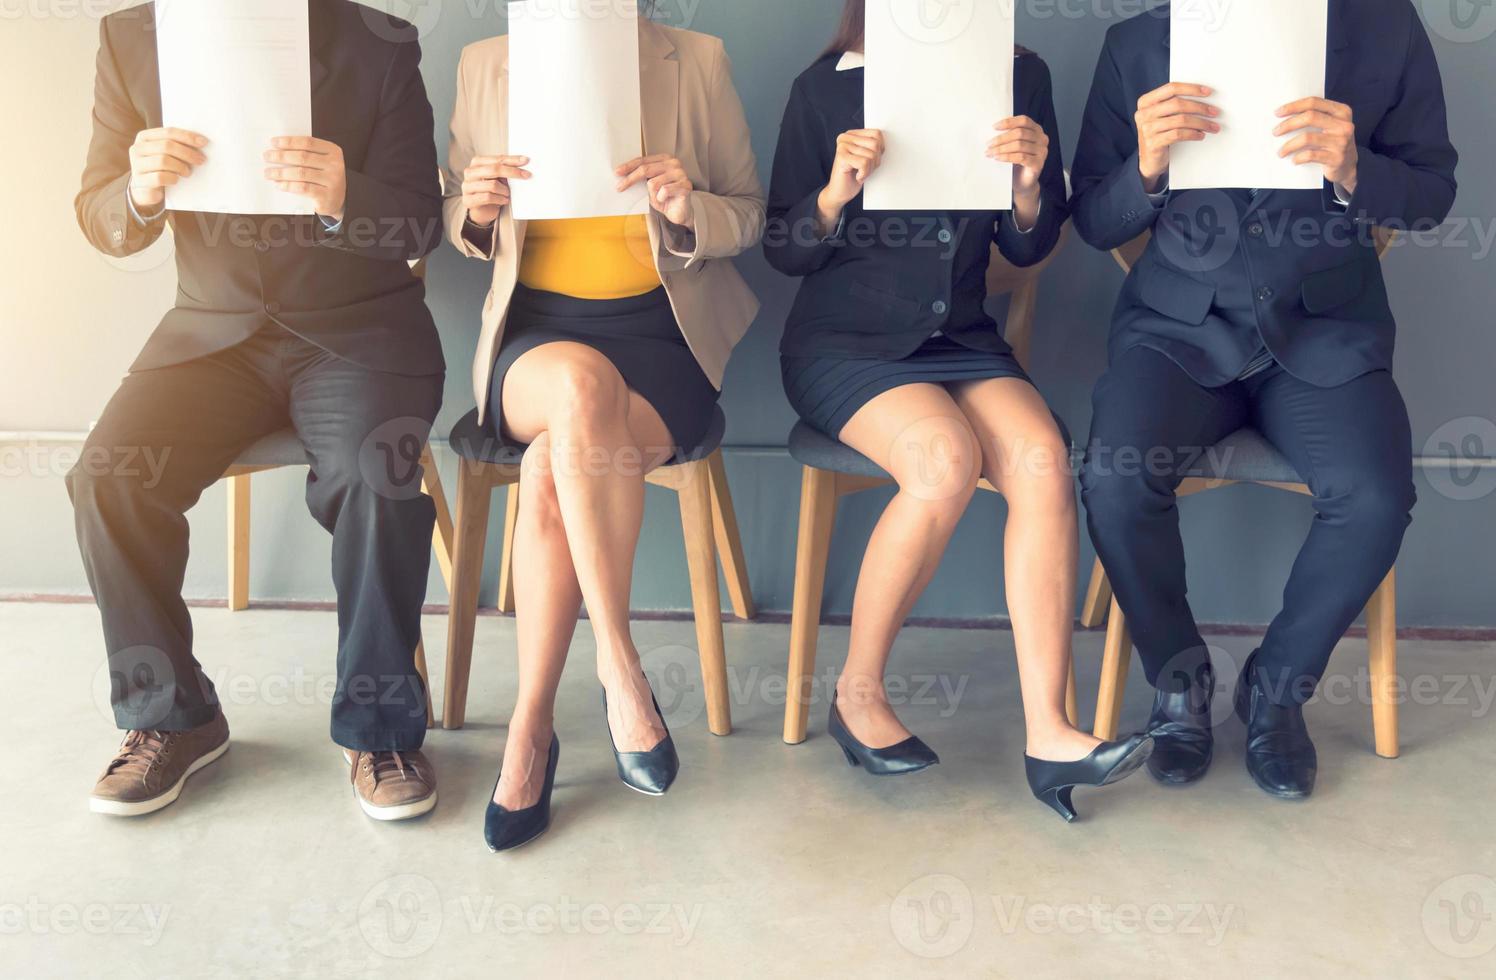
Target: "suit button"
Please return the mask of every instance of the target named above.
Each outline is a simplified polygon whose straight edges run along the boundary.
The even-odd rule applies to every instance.
[[[282,308],[278,302],[271,302],[265,305],[265,312],[272,317],[280,315]]]
[[[949,230],[941,229],[937,236],[939,242],[943,244],[947,244],[951,242],[953,236]]]
[[[947,303],[942,300],[938,300],[933,303],[932,308],[933,312],[937,315],[945,315],[949,308]]]
[[[1259,223],[1254,223],[1248,227],[1248,234],[1252,237],[1261,237],[1264,233],[1265,230],[1263,225]]]
[[[260,253],[265,253],[269,251],[270,245],[266,240],[257,240],[254,244],[255,250]]]
[[[1258,300],[1265,303],[1271,301],[1275,295],[1275,291],[1270,287],[1263,287],[1255,294]]]

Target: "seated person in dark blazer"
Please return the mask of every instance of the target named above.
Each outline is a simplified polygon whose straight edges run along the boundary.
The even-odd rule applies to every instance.
[[[1235,708],[1249,726],[1246,766],[1258,785],[1274,796],[1297,799],[1311,793],[1318,762],[1302,716],[1336,644],[1394,563],[1414,502],[1409,417],[1391,372],[1395,328],[1374,243],[1377,229],[1428,229],[1442,222],[1454,202],[1457,154],[1449,141],[1440,75],[1426,32],[1409,0],[1330,0],[1327,98],[1306,98],[1279,109],[1283,156],[1324,169],[1323,188],[1306,191],[1234,189],[1169,191],[1169,147],[1185,140],[1208,140],[1232,121],[1219,114],[1202,86],[1169,83],[1169,5],[1116,25],[1108,33],[1088,103],[1074,168],[1076,228],[1095,248],[1113,249],[1151,231],[1153,237],[1125,283],[1110,330],[1110,367],[1095,390],[1093,431],[1082,479],[1090,531],[1157,694],[1150,726],[1157,743],[1148,768],[1164,783],[1183,784],[1203,776],[1212,756],[1210,699],[1216,680],[1189,605],[1174,489],[1200,452],[1241,427],[1254,427],[1293,464],[1313,491],[1316,518],[1289,577],[1283,607],[1243,669]]]
[[[790,94],[773,169],[764,249],[771,266],[802,280],[781,344],[783,382],[789,401],[804,421],[867,456],[894,477],[900,489],[879,519],[863,558],[855,595],[848,657],[831,699],[828,729],[849,761],[878,776],[913,772],[939,762],[935,752],[905,728],[888,702],[883,676],[897,632],[932,576],[982,476],[1001,492],[1009,507],[1002,549],[1023,694],[1027,775],[1035,796],[1072,820],[1071,787],[1112,782],[1139,767],[1151,745],[1141,736],[1104,744],[1070,724],[1065,713],[1078,541],[1075,493],[1065,438],[1047,405],[984,308],[993,245],[1014,266],[1035,266],[1054,251],[1069,209],[1048,67],[1035,53],[1022,49],[991,52],[1014,66],[1014,117],[996,119],[986,158],[1014,165],[1012,211],[894,212],[865,210],[862,190],[886,152],[883,132],[864,128],[864,1],[847,0],[839,33],[826,53],[797,78]]]
[[[226,751],[229,732],[214,687],[192,654],[192,622],[181,594],[188,556],[188,526],[183,515],[248,445],[292,426],[311,462],[305,497],[312,514],[333,535],[332,570],[339,601],[338,678],[332,701],[331,738],[344,749],[358,801],[376,819],[399,819],[430,810],[436,801],[435,775],[420,751],[426,727],[425,691],[414,665],[436,509],[420,489],[419,454],[440,404],[445,369],[438,336],[410,262],[428,254],[441,240],[441,203],[431,110],[419,70],[420,51],[413,28],[343,0],[310,0],[313,135],[291,134],[266,148],[264,178],[308,200],[317,214],[280,217],[164,212],[164,192],[213,155],[214,147],[198,134],[162,128],[153,4],[118,12],[101,21],[92,142],[75,209],[86,237],[100,252],[121,257],[145,249],[172,225],[179,282],[177,298],[106,408],[68,482],[83,560],[102,615],[116,721],[128,735],[96,785],[90,804],[96,812],[137,816],[173,803],[187,777]],[[153,453],[166,461],[159,481],[89,464],[121,446]]]

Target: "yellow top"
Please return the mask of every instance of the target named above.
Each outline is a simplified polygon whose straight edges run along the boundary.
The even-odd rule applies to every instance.
[[[663,284],[654,264],[644,215],[617,217],[529,221],[518,274],[519,281],[532,289],[597,300],[625,298],[646,294]]]

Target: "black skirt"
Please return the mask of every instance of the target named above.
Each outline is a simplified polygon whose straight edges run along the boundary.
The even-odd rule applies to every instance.
[[[697,447],[710,425],[719,394],[701,368],[682,335],[664,287],[640,296],[609,300],[591,300],[531,289],[520,284],[513,295],[490,389],[489,419],[495,433],[502,433],[502,391],[506,372],[523,354],[547,343],[568,342],[583,344],[603,354],[616,367],[629,388],[647,400],[660,415],[682,455]]]
[[[907,357],[891,360],[869,357],[851,357],[836,355],[804,356],[781,356],[783,385],[791,405],[803,420],[835,439],[857,411],[878,395],[905,385],[1011,377],[1029,381],[1028,376],[1011,353],[996,353],[968,347],[940,334],[932,337]]]

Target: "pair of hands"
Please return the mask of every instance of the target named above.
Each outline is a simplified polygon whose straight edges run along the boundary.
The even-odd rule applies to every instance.
[[[622,192],[642,182],[647,182],[649,201],[652,208],[673,224],[694,230],[694,217],[690,202],[694,187],[680,161],[672,156],[660,154],[638,157],[614,168],[619,181],[615,190]],[[470,221],[482,228],[491,227],[511,198],[510,180],[529,180],[534,175],[524,167],[531,162],[527,156],[502,155],[498,156],[475,156],[463,173],[463,200]]]
[[[278,137],[265,153],[265,177],[280,189],[307,199],[317,213],[338,222],[343,220],[346,201],[346,169],[342,151],[335,143],[310,137]],[[207,137],[190,131],[169,127],[141,131],[128,151],[131,167],[130,196],[138,211],[144,214],[154,213],[164,205],[166,188],[176,184],[206,162]]]
[[[1157,192],[1169,167],[1170,147],[1181,142],[1200,141],[1221,130],[1219,108],[1201,100],[1213,94],[1211,87],[1184,83],[1170,83],[1140,97],[1134,119],[1138,134],[1139,166],[1146,190]],[[1322,165],[1327,181],[1353,194],[1357,183],[1358,154],[1352,108],[1344,104],[1313,96],[1284,105],[1276,111],[1282,122],[1274,129],[1275,136],[1289,137],[1280,150],[1279,157],[1292,157],[1295,164],[1316,163]]]
[[[1037,204],[1040,177],[1048,155],[1049,137],[1039,124],[1027,116],[1016,116],[1004,119],[994,125],[999,134],[989,142],[985,154],[989,159],[1014,165],[1013,178],[1015,201]],[[867,180],[881,163],[885,148],[883,133],[875,129],[857,129],[840,134],[828,184],[821,193],[819,202],[824,217],[837,215],[861,192]]]

